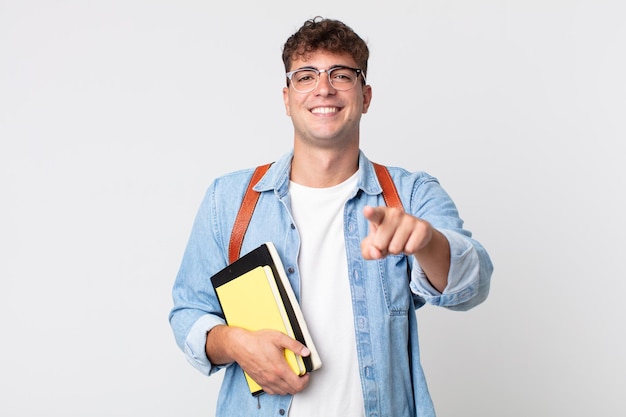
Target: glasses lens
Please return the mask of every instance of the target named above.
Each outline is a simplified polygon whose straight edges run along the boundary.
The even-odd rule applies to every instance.
[[[354,87],[356,83],[358,76],[357,72],[353,69],[349,68],[338,67],[332,69],[328,71],[329,78],[332,86],[338,90],[348,90]]]
[[[291,78],[291,81],[295,90],[299,92],[309,92],[315,89],[319,76],[319,74],[315,71],[307,69],[303,69],[294,72]]]

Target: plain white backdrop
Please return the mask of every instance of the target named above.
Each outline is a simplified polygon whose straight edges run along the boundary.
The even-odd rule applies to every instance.
[[[283,41],[307,19],[319,15],[345,20],[369,43],[371,54],[368,82],[373,86],[373,103],[363,120],[362,147],[373,161],[433,173],[453,197],[467,226],[490,252],[495,266],[490,299],[473,311],[457,313],[428,306],[418,311],[423,361],[439,417],[625,416],[626,358],[624,237],[626,230],[625,164],[626,118],[626,8],[621,0],[317,1],[312,3],[240,1],[74,1],[0,0],[0,415],[4,416],[212,416],[221,376],[207,378],[189,366],[175,344],[166,318],[171,307],[170,291],[196,211],[207,186],[216,175],[274,160],[291,148],[292,130],[282,104],[283,69],[280,57]]]

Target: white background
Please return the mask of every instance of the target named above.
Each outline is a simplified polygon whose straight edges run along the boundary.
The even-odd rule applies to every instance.
[[[189,366],[175,344],[167,320],[171,288],[197,208],[211,179],[225,172],[274,160],[291,148],[292,130],[282,104],[283,69],[280,54],[285,39],[307,19],[317,15],[342,19],[367,40],[371,50],[369,79],[375,97],[363,120],[362,146],[371,160],[434,174],[455,200],[467,226],[489,251],[496,266],[489,301],[466,314],[429,307],[419,310],[423,362],[439,417],[626,416],[625,273],[623,257],[625,247],[626,11],[623,1],[581,0],[316,1],[309,5],[279,1],[72,1],[0,0],[0,415],[5,416],[212,416],[220,376],[206,378]]]

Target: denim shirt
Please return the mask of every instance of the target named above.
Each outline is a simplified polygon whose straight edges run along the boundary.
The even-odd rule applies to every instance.
[[[411,256],[392,255],[380,260],[363,260],[360,250],[360,242],[368,233],[368,223],[362,214],[363,207],[385,205],[372,163],[360,152],[358,185],[344,208],[344,230],[356,336],[358,360],[366,417],[435,416],[434,410],[420,362],[420,357],[415,309],[427,303],[456,310],[466,310],[480,303],[487,297],[492,269],[488,254],[464,227],[453,202],[434,177],[422,172],[412,173],[394,166],[389,169],[406,211],[429,222],[447,237],[452,252],[447,288],[441,293],[431,286],[415,258]],[[227,265],[229,240],[234,220],[253,170],[247,169],[217,178],[208,189],[196,217],[173,289],[173,306],[169,318],[177,343],[192,366],[208,376],[225,367],[225,374],[219,395],[216,417],[288,415],[291,396],[265,395],[255,398],[250,393],[241,368],[235,363],[219,366],[210,362],[205,353],[206,333],[215,326],[225,322],[209,278]],[[278,250],[294,291],[299,299],[300,279],[297,261],[300,243],[298,231],[291,214],[288,190],[292,155],[291,151],[274,163],[254,189],[261,194],[243,242],[241,255],[268,241],[272,241]]]

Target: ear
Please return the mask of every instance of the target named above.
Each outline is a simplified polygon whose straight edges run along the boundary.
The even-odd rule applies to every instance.
[[[363,86],[363,107],[362,112],[363,114],[367,113],[368,110],[372,99],[372,89],[370,85],[367,85]]]
[[[287,116],[292,116],[290,115],[289,98],[289,89],[288,87],[284,87],[283,90],[283,99]]]

